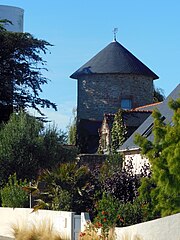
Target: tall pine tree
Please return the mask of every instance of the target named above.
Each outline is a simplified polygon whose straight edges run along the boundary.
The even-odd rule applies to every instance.
[[[148,210],[150,210],[157,213],[158,212],[163,216],[164,216],[180,212],[180,98],[175,101],[171,100],[169,103],[170,108],[173,109],[174,113],[172,120],[169,124],[165,125],[162,118],[161,114],[157,110],[153,112],[154,122],[153,132],[154,136],[154,140],[152,143],[145,138],[139,135],[137,136],[135,141],[141,148],[144,155],[148,158],[151,165],[152,173],[152,177],[149,181],[149,185],[147,179],[145,179],[142,186],[140,190],[141,195],[148,196],[149,200],[151,204],[147,203],[152,208]]]

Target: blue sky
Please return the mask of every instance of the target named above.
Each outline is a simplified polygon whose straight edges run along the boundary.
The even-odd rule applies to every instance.
[[[155,86],[164,89],[166,96],[173,90],[180,81],[180,2],[179,0],[135,0],[93,0],[89,1],[85,0],[54,0],[50,1],[44,0],[1,0],[0,4],[20,7],[24,9],[24,31],[29,32],[38,38],[44,39],[55,45],[50,48],[51,53],[44,58],[47,60],[49,72],[44,74],[52,81],[48,85],[43,87],[43,97],[47,98],[54,102],[58,105],[58,111],[48,110],[44,111],[50,119],[57,124],[59,128],[65,129],[69,122],[72,115],[72,108],[76,107],[77,89],[77,81],[69,78],[71,74],[112,41],[113,35],[112,31],[114,27],[118,28],[117,40],[159,76],[159,80],[155,80]]]

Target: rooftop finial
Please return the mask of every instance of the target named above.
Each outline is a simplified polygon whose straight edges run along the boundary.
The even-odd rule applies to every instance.
[[[115,43],[116,39],[116,35],[118,31],[118,28],[114,28],[113,31],[114,36],[113,40]]]

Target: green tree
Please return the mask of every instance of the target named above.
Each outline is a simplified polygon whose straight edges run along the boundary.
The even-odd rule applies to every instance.
[[[72,112],[73,114],[72,120],[67,128],[68,128],[68,143],[74,145],[76,145],[77,125],[77,113],[76,113],[77,111],[74,107]]]
[[[47,71],[46,65],[46,61],[43,60],[42,55],[48,53],[48,47],[52,46],[51,44],[44,40],[37,39],[30,34],[26,33],[11,32],[5,31],[1,24],[0,37],[0,111],[2,112],[13,106],[13,110],[18,110],[21,108],[26,109],[30,107],[37,110],[41,114],[40,108],[49,107],[56,109],[56,104],[46,99],[41,98],[40,94],[42,91],[42,86],[48,83],[48,79],[43,75],[43,70]]]
[[[76,157],[76,152],[74,149],[72,150],[63,145],[66,141],[66,135],[62,132],[54,128],[49,128],[45,129],[43,123],[39,120],[34,117],[29,115],[21,110],[19,113],[13,113],[10,119],[7,124],[3,124],[0,130],[0,185],[7,181],[9,175],[16,173],[18,179],[28,179],[26,180],[36,179],[39,174],[39,171],[46,168],[50,169],[54,168],[57,163],[71,161]]]
[[[67,143],[67,136],[64,132],[60,130],[60,132],[56,127],[52,126],[48,126],[50,127],[45,128],[43,132],[41,132],[42,144],[41,154],[40,157],[42,162],[43,168],[47,168],[49,169],[54,168],[54,167],[57,163],[62,162],[72,161],[76,156],[76,149],[70,148],[72,149],[67,148],[65,144]]]
[[[171,100],[169,103],[170,108],[174,111],[172,122],[165,124],[161,115],[156,109],[153,113],[154,121],[153,131],[154,137],[154,142],[147,141],[147,139],[137,134],[135,141],[141,148],[143,153],[149,160],[151,165],[152,173],[152,179],[145,179],[141,187],[140,192],[142,197],[142,195],[146,196],[147,204],[149,204],[150,209],[149,210],[154,212],[156,216],[159,211],[162,217],[164,216],[180,212],[180,167],[179,163],[180,155],[180,98],[175,101]]]
[[[164,101],[165,97],[163,89],[159,88],[155,88],[154,86],[153,99],[153,101],[154,103]]]
[[[24,178],[31,179],[36,178],[40,165],[39,159],[40,151],[42,144],[42,140],[39,135],[42,130],[43,130],[43,126],[42,122],[38,121],[33,117],[21,111],[19,114],[13,114],[7,124],[3,124],[0,131],[0,180],[1,184],[7,181],[8,176],[16,173],[18,179],[26,179]]]
[[[123,144],[126,139],[126,135],[127,133],[126,128],[124,124],[122,115],[123,111],[122,109],[119,109],[117,113],[115,115],[111,132],[111,150],[112,152],[116,152],[117,149]]]

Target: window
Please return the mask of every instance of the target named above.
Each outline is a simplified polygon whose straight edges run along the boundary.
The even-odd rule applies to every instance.
[[[150,124],[149,127],[148,126],[144,132],[143,132],[142,136],[146,137],[146,138],[152,133],[153,125],[154,127],[154,122]],[[166,119],[163,115],[161,118],[162,122],[163,121]]]
[[[124,109],[131,109],[132,107],[132,100],[130,99],[121,99],[121,108]]]
[[[153,130],[154,123],[151,123],[149,127],[147,128],[146,129],[143,133],[142,136],[147,137],[152,133],[152,128]]]

